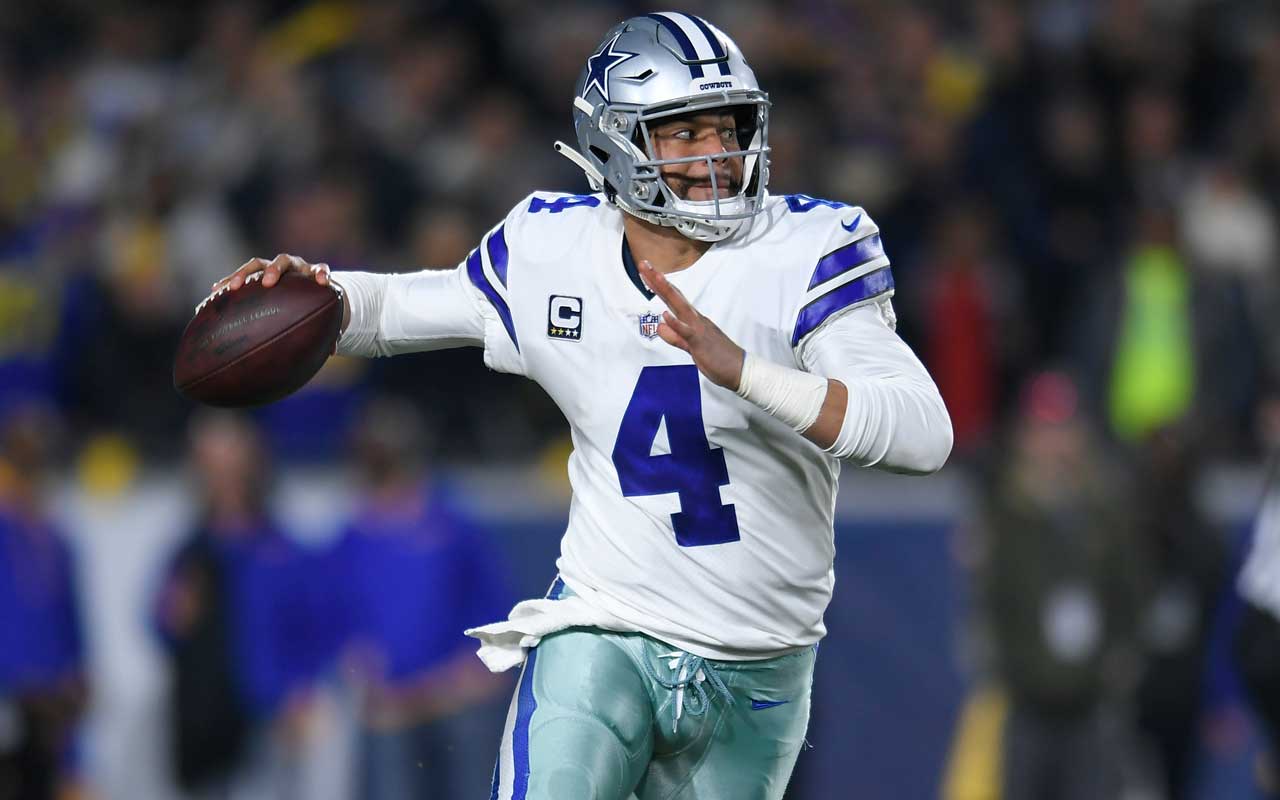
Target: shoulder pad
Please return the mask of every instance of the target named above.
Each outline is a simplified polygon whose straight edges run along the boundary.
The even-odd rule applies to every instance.
[[[891,292],[894,286],[888,258],[883,248],[878,227],[861,207],[800,195],[788,195],[783,198],[790,216],[804,228],[804,238],[822,243],[816,259],[805,267],[804,291],[790,341],[794,346],[835,314]]]

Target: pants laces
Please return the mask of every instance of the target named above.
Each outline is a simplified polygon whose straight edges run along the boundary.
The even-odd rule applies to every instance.
[[[703,683],[709,683],[715,691],[730,706],[735,702],[727,687],[712,665],[707,663],[702,657],[681,651],[674,651],[656,656],[668,661],[668,668],[676,675],[673,681],[664,680],[647,658],[641,660],[650,678],[668,690],[674,690],[676,694],[676,707],[673,723],[673,732],[675,732],[685,706],[686,688],[691,686],[693,691],[688,693],[688,709],[692,716],[699,716],[705,713],[709,705],[709,695]]]

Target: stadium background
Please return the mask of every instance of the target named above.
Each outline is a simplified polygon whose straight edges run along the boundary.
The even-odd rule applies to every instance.
[[[1263,2],[693,2],[688,5],[737,39],[771,97],[772,190],[861,204],[879,224],[895,272],[900,330],[937,378],[956,423],[956,452],[942,474],[915,481],[847,471],[839,509],[837,587],[816,677],[813,728],[790,797],[980,797],[989,755],[982,724],[993,713],[980,603],[972,602],[982,489],[1002,473],[1011,429],[1040,412],[1024,387],[1046,369],[1069,374],[1101,442],[1096,458],[1125,479],[1127,506],[1139,511],[1168,498],[1146,491],[1151,442],[1171,437],[1190,471],[1186,485],[1228,562],[1239,563],[1259,494],[1264,443],[1258,415],[1274,397],[1279,335],[1275,217],[1280,187],[1280,16]],[[184,465],[193,409],[170,389],[170,360],[177,335],[210,284],[250,256],[289,252],[341,267],[389,271],[455,264],[531,188],[585,191],[584,179],[549,144],[570,137],[569,106],[577,73],[605,29],[624,16],[653,9],[628,3],[471,3],[6,3],[0,20],[0,408],[10,419],[34,404],[51,411],[61,447],[49,509],[72,546],[90,697],[71,782],[92,797],[175,798],[163,723],[169,672],[149,620],[160,573],[189,527],[198,500]],[[564,420],[535,385],[487,372],[473,350],[364,363],[336,360],[301,394],[257,413],[278,477],[271,504],[299,542],[323,550],[356,502],[349,434],[370,398],[407,396],[431,431],[433,466],[497,547],[511,598],[544,591],[567,505]],[[1195,797],[1247,797],[1258,735],[1239,697],[1226,646],[1235,601],[1229,573],[1201,611],[1215,622],[1197,730]],[[489,763],[498,732],[482,731],[457,745],[457,759]]]

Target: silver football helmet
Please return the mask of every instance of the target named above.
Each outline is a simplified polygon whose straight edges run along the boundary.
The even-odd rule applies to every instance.
[[[761,210],[768,179],[768,100],[735,42],[700,18],[679,12],[664,12],[630,18],[611,29],[587,63],[578,80],[573,115],[579,150],[557,141],[554,147],[584,170],[592,186],[625,211],[653,223],[673,227],[689,238],[705,241],[723,240]],[[740,150],[683,158],[657,159],[649,133],[650,125],[672,117],[728,107],[735,114]],[[665,166],[706,160],[714,199],[697,201],[680,198],[660,175]],[[742,184],[728,197],[720,197],[714,161],[742,158]]]

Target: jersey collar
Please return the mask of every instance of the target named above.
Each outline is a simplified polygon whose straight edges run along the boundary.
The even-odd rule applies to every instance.
[[[629,244],[624,233],[621,240],[621,258],[624,269],[632,284],[639,290],[646,300],[652,300],[656,295],[646,287],[639,275],[637,266]]]

